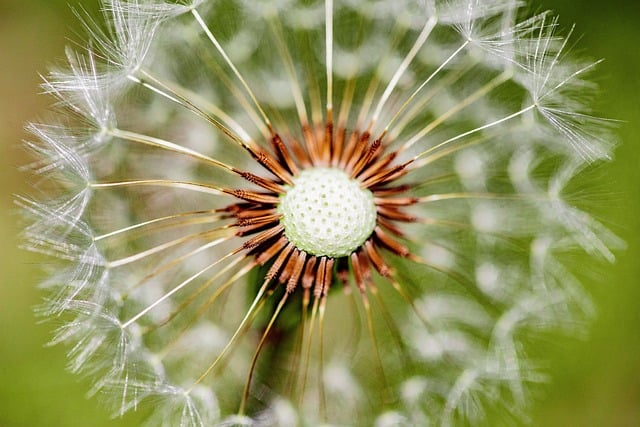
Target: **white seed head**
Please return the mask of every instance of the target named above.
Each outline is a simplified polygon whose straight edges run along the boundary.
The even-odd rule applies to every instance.
[[[517,422],[528,403],[528,384],[540,382],[530,346],[545,332],[577,332],[593,311],[570,262],[576,249],[613,261],[620,240],[582,209],[587,187],[573,180],[595,160],[609,158],[611,123],[590,116],[593,84],[586,79],[596,63],[573,59],[568,51],[573,42],[559,35],[558,20],[547,12],[527,19],[519,10],[522,0],[103,0],[104,24],[85,18],[89,39],[85,48],[67,50],[67,68],[51,70],[42,87],[55,98],[53,122],[27,126],[32,138],[25,144],[35,157],[25,168],[35,174],[33,194],[16,200],[31,220],[23,232],[26,248],[61,260],[42,285],[50,293],[39,313],[62,323],[51,342],[69,345],[69,370],[92,378],[94,392],[105,396],[118,415],[152,403],[151,425],[171,427],[281,425],[493,425],[493,415]],[[346,295],[326,297],[328,287],[343,284]]]
[[[343,171],[333,168],[311,168],[302,172],[294,180],[294,184],[281,199],[279,209],[287,238],[299,249],[316,256],[342,257],[349,255],[365,242],[372,233],[376,223],[376,208],[371,191],[361,188],[359,182],[351,178]]]

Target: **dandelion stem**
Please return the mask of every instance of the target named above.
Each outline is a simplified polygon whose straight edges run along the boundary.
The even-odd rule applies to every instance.
[[[333,33],[333,15],[334,11],[333,4],[333,0],[325,0],[325,24],[326,66],[327,91],[326,108],[329,113],[333,108]]]
[[[436,151],[435,146],[433,148],[434,153],[421,158],[420,161],[415,161],[411,164],[410,169],[412,171],[417,170],[438,160],[444,158],[452,154],[476,145],[484,143],[491,140],[491,138],[497,136],[494,134],[490,135],[482,135],[467,142],[447,147]],[[432,179],[424,181],[424,184],[432,184]]]
[[[167,318],[146,332],[157,329],[168,324],[200,295],[224,274],[231,270],[249,257],[245,255],[232,261],[210,278],[176,307]],[[255,262],[249,262],[221,285],[216,290],[200,307],[189,322],[183,327],[174,340],[178,340],[195,322],[218,297],[225,291],[236,281],[241,277],[249,272],[256,264]],[[168,343],[160,357],[164,354],[166,355],[173,343]]]
[[[148,71],[140,70],[145,78],[160,86],[160,88],[151,85],[147,82],[134,77],[130,77],[143,84],[142,85],[188,109],[215,127],[237,144],[249,152],[254,153],[257,149],[255,142],[249,137],[247,133],[238,126],[241,135],[236,134],[230,127],[224,124],[221,120],[202,110],[202,108],[196,105],[192,99],[188,98],[184,94],[179,94],[176,90],[149,73]],[[232,125],[236,122],[231,121]]]
[[[455,50],[446,60],[442,62],[439,66],[409,97],[402,105],[399,109],[394,115],[384,129],[383,133],[387,133],[389,129],[392,125],[397,119],[400,115],[409,105],[422,89],[446,67],[458,54],[466,48],[470,41],[465,41],[462,45]]]
[[[219,234],[223,236],[215,240],[209,242],[203,247],[209,248],[219,244],[229,239],[230,236],[224,236],[224,235],[226,230],[230,229],[230,224],[213,229],[202,232],[190,234],[159,245],[157,245],[145,251],[139,252],[133,255],[113,261],[108,262],[108,268],[115,268],[136,262],[155,254],[196,239],[205,239],[214,237]]]
[[[388,63],[390,54],[397,51],[399,45],[402,41],[408,29],[408,26],[396,23],[389,37],[389,48],[388,52],[380,61],[375,72],[370,81],[363,100],[361,103],[361,108],[357,119],[356,128],[360,129],[363,128],[366,118],[369,114],[375,97],[375,94],[381,83],[381,76],[385,74],[385,68]],[[369,125],[366,129],[367,132],[371,132],[374,123],[373,120],[369,120]]]
[[[490,128],[498,125],[520,116],[533,109],[537,107],[534,103],[525,108],[508,116],[468,131],[451,138],[432,147],[424,151],[413,158],[414,161],[424,156],[428,155],[432,152],[446,145],[473,134]]]
[[[415,102],[409,110],[404,114],[402,118],[397,121],[389,131],[389,136],[392,141],[398,139],[398,137],[411,121],[421,114],[424,114],[425,108],[428,104],[438,93],[444,89],[452,86],[466,74],[472,70],[475,64],[473,64],[450,72],[444,77],[431,87],[432,88],[419,98],[419,102]]]
[[[178,98],[164,91],[137,77],[133,75],[128,75],[127,78],[135,83],[139,84],[143,87],[150,90],[163,97],[175,103],[184,106],[186,105]]]
[[[270,129],[267,128],[261,117],[252,106],[252,102],[250,98],[248,99],[246,94],[225,72],[217,61],[216,58],[211,55],[210,49],[205,49],[199,46],[201,51],[200,55],[206,61],[206,65],[227,88],[233,97],[243,109],[249,117],[251,121],[259,131],[263,138],[267,141],[272,135]]]
[[[395,277],[395,272],[392,272],[390,276],[390,280],[393,288],[410,306],[412,310],[417,317],[420,321],[428,330],[432,329],[431,325],[423,315],[416,305],[414,301],[400,284]]]
[[[512,72],[508,69],[488,82],[479,89],[460,102],[430,123],[419,132],[402,145],[398,151],[401,152],[409,148],[437,127],[453,116],[485,95],[489,92],[508,80],[511,76]]]
[[[162,139],[141,134],[117,129],[112,129],[108,131],[112,136],[133,142],[136,142],[189,156],[221,168],[232,173],[238,174],[241,172],[235,168],[217,160],[190,149]]]
[[[454,192],[456,193],[432,194],[418,198],[417,203],[429,203],[457,199],[476,199],[499,200],[528,200],[531,198],[522,196],[524,195],[514,194],[484,193],[462,192]]]
[[[166,357],[184,334],[188,332],[190,327],[197,321],[216,300],[238,280],[246,274],[258,264],[254,260],[248,263],[235,273],[227,280],[209,297],[205,303],[201,304],[197,311],[188,323],[182,327],[180,331],[158,354],[158,358],[162,359]],[[246,255],[235,260],[206,281],[203,285],[194,292],[175,309],[168,318],[154,328],[154,330],[168,323],[172,320],[187,306],[197,299],[196,298],[221,276],[241,262],[248,259],[250,255]]]
[[[384,298],[381,297],[376,286],[372,285],[370,289],[375,301],[379,307],[385,323],[391,335],[391,337],[398,347],[402,355],[402,362],[406,369],[410,369],[412,365],[406,346],[402,339],[400,331],[396,323],[392,317],[386,304]]]
[[[122,325],[122,329],[125,329],[168,298],[179,291],[209,270],[221,262],[225,261],[228,258],[234,254],[230,253],[219,259],[213,263],[208,265],[185,280],[158,299],[153,303],[148,306]]]
[[[179,266],[184,261],[204,251],[217,246],[220,244],[230,240],[233,236],[230,236],[223,239],[219,239],[208,242],[185,254],[173,259],[169,262],[159,265],[152,271],[146,275],[130,288],[128,290],[129,294],[132,290],[141,286],[145,283],[164,272],[169,270],[174,267]],[[124,295],[125,298],[128,295]]]
[[[365,292],[361,292],[362,302],[366,316],[368,330],[372,345],[374,349],[374,359],[379,373],[383,388],[382,393],[386,402],[389,403],[393,401],[384,369],[380,352],[380,349],[373,322],[373,316],[372,316],[370,304],[366,291]]]
[[[284,305],[290,293],[285,292],[262,335],[262,336],[254,353],[245,385],[239,409],[239,414],[244,414],[249,395],[250,387],[259,355],[264,345],[273,325]]]
[[[176,226],[177,227],[198,224],[208,223],[226,219],[230,216],[226,214],[219,213],[212,210],[203,210],[199,211],[182,212],[180,213],[157,218],[130,225],[101,235],[96,236],[92,239],[96,242],[146,227],[153,225],[159,225],[162,227]],[[175,224],[163,225],[163,223],[179,220],[183,220]],[[204,218],[192,218],[190,217],[208,215]],[[152,227],[156,229],[161,227]]]
[[[301,124],[309,124],[309,119],[296,70],[290,53],[285,42],[281,26],[279,20],[274,19],[270,20],[272,32],[275,39],[277,48],[286,68],[289,79],[288,79],[292,92],[298,116]]]
[[[349,79],[346,83],[343,93],[342,100],[339,109],[339,114],[337,123],[339,128],[343,129],[347,127],[347,123],[349,118],[349,113],[351,112],[351,108],[355,91],[356,81],[353,79]]]
[[[304,366],[301,385],[299,392],[298,391],[299,397],[299,407],[302,407],[304,401],[304,397],[307,383],[309,366],[310,362],[311,350],[313,338],[314,327],[318,310],[319,304],[319,298],[315,297],[313,303],[312,310],[309,323],[309,328],[306,345],[304,361]]]
[[[318,349],[318,371],[319,393],[320,419],[326,422],[327,416],[327,408],[324,373],[324,325],[326,301],[326,294],[323,294],[319,306],[319,320],[318,318],[319,326]]]
[[[230,59],[199,13],[194,7],[191,11],[196,20],[211,42],[222,56],[233,72],[240,81],[263,118],[265,123],[273,134],[273,128],[269,119],[249,86],[236,67]]]
[[[298,376],[300,365],[300,359],[303,343],[305,327],[306,315],[303,310],[301,317],[296,333],[290,366],[294,367],[289,372],[286,383],[287,384],[285,388],[287,394],[292,396],[295,391],[295,388],[298,381]],[[305,310],[304,307],[301,309]]]
[[[258,304],[264,295],[271,280],[269,279],[265,279],[257,294],[242,320],[231,338],[222,351],[199,378],[194,383],[189,389],[189,392],[197,385],[202,382],[217,365],[231,348],[241,333],[247,323],[252,316]]]
[[[230,286],[243,276],[247,274],[259,264],[255,261],[249,263],[236,272],[234,275],[225,282],[204,302],[200,305],[194,317],[194,321],[203,314]],[[203,285],[202,290],[218,279],[213,277]],[[231,269],[226,267],[216,276],[220,276]],[[238,258],[238,260],[247,259],[248,256],[243,256],[242,258]],[[231,265],[228,267],[233,267],[236,265]],[[192,297],[195,298],[197,294]],[[191,300],[192,296],[188,299]]]
[[[406,70],[426,41],[437,23],[437,17],[432,15],[426,22],[422,30],[411,49],[407,54],[389,82],[383,94],[380,99],[372,117],[372,122],[376,122],[378,119],[389,97],[395,88],[398,82]]]
[[[226,190],[214,185],[188,181],[183,181],[156,179],[148,179],[146,180],[136,180],[113,182],[107,182],[89,183],[88,186],[93,189],[100,189],[121,188],[134,187],[149,186],[166,187],[187,190],[221,196],[229,193]]]

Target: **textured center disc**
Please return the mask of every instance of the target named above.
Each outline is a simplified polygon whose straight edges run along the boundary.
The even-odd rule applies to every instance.
[[[371,191],[361,188],[359,182],[350,178],[345,172],[334,168],[312,168],[303,171],[294,179],[294,183],[280,199],[279,211],[283,216],[282,221],[287,239],[299,249],[316,256],[326,256],[336,258],[348,256],[365,242],[374,230],[376,223],[376,208]]]

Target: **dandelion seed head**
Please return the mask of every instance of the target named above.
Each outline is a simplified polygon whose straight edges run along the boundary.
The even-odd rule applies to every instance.
[[[316,256],[344,257],[349,255],[362,245],[371,234],[376,224],[376,209],[372,193],[360,187],[359,183],[340,170],[327,168],[307,169],[295,178],[293,185],[280,200],[278,207],[283,216],[282,220],[287,238],[299,249]]]
[[[68,69],[56,68],[45,77],[44,90],[54,98],[54,121],[27,126],[33,139],[25,144],[36,158],[24,168],[35,175],[33,194],[17,201],[32,221],[24,228],[25,247],[61,260],[42,285],[49,294],[39,313],[62,322],[52,343],[68,345],[69,369],[94,380],[91,392],[107,397],[117,416],[151,402],[151,424],[187,427],[225,425],[461,425],[481,423],[497,405],[518,419],[526,412],[530,386],[541,379],[529,349],[532,338],[558,330],[575,334],[594,309],[567,259],[579,251],[611,261],[621,240],[572,202],[568,188],[584,169],[611,156],[610,122],[593,117],[589,104],[594,87],[587,78],[597,64],[574,58],[556,20],[548,12],[522,19],[522,2],[511,0],[312,0],[187,0],[104,0],[105,26],[86,16],[87,48],[67,50]]]

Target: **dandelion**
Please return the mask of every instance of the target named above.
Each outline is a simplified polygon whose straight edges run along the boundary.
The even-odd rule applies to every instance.
[[[376,0],[192,0],[179,2],[104,0],[105,27],[85,16],[90,41],[84,49],[66,51],[68,67],[51,71],[42,86],[57,99],[55,117],[46,124],[31,124],[35,196],[19,200],[33,220],[25,231],[29,248],[63,260],[43,284],[50,292],[41,314],[63,321],[52,342],[69,345],[69,368],[94,380],[92,392],[106,395],[118,415],[151,403],[151,425],[453,425],[478,422],[490,416],[525,418],[530,386],[544,379],[532,356],[532,337],[558,327],[574,333],[593,310],[566,258],[579,250],[610,261],[618,239],[572,202],[571,180],[591,164],[607,159],[612,145],[607,122],[592,116],[587,103],[593,87],[585,78],[595,64],[570,58],[567,39],[557,35],[558,21],[548,13],[526,18],[513,0]]]

